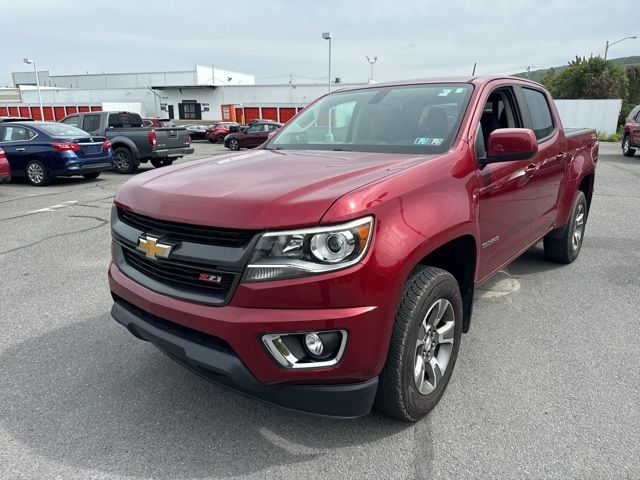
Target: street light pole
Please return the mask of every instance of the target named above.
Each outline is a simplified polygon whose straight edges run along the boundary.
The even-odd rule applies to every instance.
[[[635,39],[638,37],[636,36],[628,36],[621,39],[611,43],[607,40],[606,45],[604,57],[604,60],[607,60],[608,52],[609,47],[628,39]]]
[[[42,121],[46,120],[44,118],[43,104],[39,82],[38,72],[37,70],[36,61],[29,58],[24,58],[23,61],[27,64],[33,64],[34,68],[37,89],[38,93],[41,118]]]
[[[377,61],[377,56],[374,56],[372,61],[367,55],[366,58],[369,64],[371,69],[370,72],[369,84],[373,83],[373,77],[374,65]]]
[[[328,88],[329,94],[331,91],[331,42],[332,38],[330,32],[326,32],[322,33],[322,38],[329,41],[329,57],[328,76]]]

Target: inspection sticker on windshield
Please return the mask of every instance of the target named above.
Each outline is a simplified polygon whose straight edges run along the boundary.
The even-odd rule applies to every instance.
[[[439,96],[448,96],[449,94],[452,90],[450,89],[442,89],[438,95]]]
[[[464,88],[457,88],[454,93],[458,94],[464,92]]]
[[[414,140],[414,144],[417,145],[440,145],[442,144],[444,139],[440,138],[420,137],[419,137]]]

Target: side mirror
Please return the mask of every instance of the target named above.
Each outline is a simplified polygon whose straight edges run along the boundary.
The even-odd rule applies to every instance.
[[[537,140],[534,133],[531,129],[519,128],[505,128],[494,130],[489,137],[487,151],[487,157],[483,161],[484,164],[528,159],[534,156],[538,150]]]

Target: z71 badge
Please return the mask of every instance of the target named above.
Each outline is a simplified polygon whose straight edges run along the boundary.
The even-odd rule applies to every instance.
[[[218,284],[222,282],[222,277],[220,276],[207,274],[202,272],[199,276],[199,280],[205,282]]]

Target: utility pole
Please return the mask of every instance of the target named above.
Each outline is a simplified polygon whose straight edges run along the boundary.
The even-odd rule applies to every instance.
[[[289,103],[292,103],[292,87],[293,75],[290,74],[289,77]]]
[[[372,61],[367,55],[366,57],[367,61],[370,65],[370,71],[369,84],[372,84],[374,79],[373,74],[374,69],[374,65],[377,61],[377,56],[374,56]]]
[[[41,118],[41,122],[45,120],[44,116],[43,105],[40,86],[38,73],[36,63],[36,61],[29,58],[24,58],[23,61],[27,64],[33,64],[34,68],[36,83],[38,93],[40,109]]]
[[[636,36],[628,36],[621,39],[611,43],[607,40],[605,49],[604,60],[607,60],[608,52],[609,47],[628,39],[635,39],[638,37]]]
[[[329,58],[328,79],[328,88],[329,94],[331,91],[331,42],[332,38],[330,32],[323,32],[322,34],[322,38],[329,41]]]

